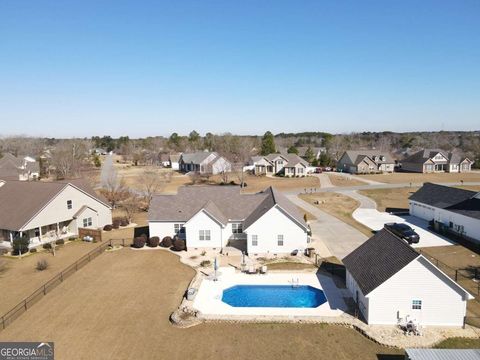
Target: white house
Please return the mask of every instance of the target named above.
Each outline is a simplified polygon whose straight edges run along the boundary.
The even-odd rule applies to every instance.
[[[346,285],[365,320],[369,324],[393,325],[398,323],[400,319],[409,319],[416,320],[420,325],[431,326],[463,326],[466,313],[467,301],[474,297],[404,241],[387,230],[383,229],[377,233],[342,260],[346,268]]]
[[[288,177],[302,177],[307,175],[308,162],[295,154],[270,154],[266,156],[253,156],[250,160],[248,169],[252,170],[255,175],[278,175],[282,174]]]
[[[422,187],[409,198],[409,206],[410,214],[428,221],[432,221],[437,230],[445,231],[459,235],[473,242],[480,242],[480,193],[473,191],[430,183],[425,183]]]
[[[187,249],[209,248],[220,251],[227,245],[236,247],[251,254],[285,254],[290,253],[294,250],[301,250],[306,248],[309,241],[308,232],[308,227],[298,209],[282,194],[271,187],[262,192],[254,194],[241,194],[238,186],[191,186],[179,188],[177,195],[158,195],[153,198],[149,210],[149,221],[150,235],[162,238],[166,236],[178,236],[186,240]]]
[[[197,152],[193,153],[183,153],[180,158],[179,163],[179,167],[181,171],[186,172],[197,172],[201,174],[211,174],[215,175],[232,171],[232,167],[230,162],[226,159],[215,152]]]
[[[81,180],[73,180],[62,182],[25,182],[13,180],[9,181],[0,181],[0,245],[4,247],[10,247],[14,238],[19,235],[27,235],[30,240],[30,248],[55,240],[78,235],[78,228],[89,228],[96,229],[112,223],[111,208],[103,198],[95,193],[93,189]]]

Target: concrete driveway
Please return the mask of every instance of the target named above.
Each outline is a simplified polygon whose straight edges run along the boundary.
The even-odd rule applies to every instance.
[[[309,212],[315,216],[317,220],[310,221],[310,225],[312,230],[312,237],[314,241],[313,245],[317,250],[321,256],[326,257],[329,253],[341,260],[368,239],[365,235],[356,229],[333,216],[324,212],[293,194],[286,195],[293,203]]]
[[[440,246],[453,245],[453,242],[428,230],[428,222],[413,216],[399,216],[383,212],[379,212],[378,210],[369,208],[360,208],[355,210],[352,215],[355,220],[376,231],[381,230],[384,226],[385,223],[390,223],[394,222],[401,223],[405,223],[413,228],[420,236],[420,243],[411,245],[414,247],[427,247]]]

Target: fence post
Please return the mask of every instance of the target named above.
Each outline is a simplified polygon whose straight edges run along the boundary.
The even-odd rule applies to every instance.
[[[61,272],[60,275],[61,282],[63,282],[63,272]]]
[[[2,316],[2,326],[4,330],[6,326],[5,325],[5,318],[6,317]]]
[[[43,285],[44,291],[44,295],[46,295],[46,285],[45,284]]]
[[[125,247],[125,240],[123,237],[122,242],[122,247]]]
[[[29,310],[27,308],[27,301],[25,298],[24,303],[25,310]]]
[[[455,281],[457,281],[458,274],[457,276],[458,273],[458,270],[455,270]]]

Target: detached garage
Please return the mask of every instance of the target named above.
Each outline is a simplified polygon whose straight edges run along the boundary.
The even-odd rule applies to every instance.
[[[342,260],[346,268],[346,284],[364,318],[368,324],[396,324],[402,319],[413,319],[421,325],[440,326],[463,326],[466,313],[466,303],[474,297],[451,279],[403,240],[384,229],[380,231]]]

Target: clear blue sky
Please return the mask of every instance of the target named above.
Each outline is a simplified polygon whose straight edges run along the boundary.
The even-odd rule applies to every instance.
[[[119,135],[139,136],[168,135],[174,131],[185,134],[194,129],[200,132],[260,134],[267,130],[275,132],[317,131],[340,132],[389,130],[394,131],[427,130],[480,130],[480,0],[390,0],[368,1],[320,0],[304,1],[260,0],[136,1],[0,0],[0,134],[22,134],[58,137],[66,136]]]

